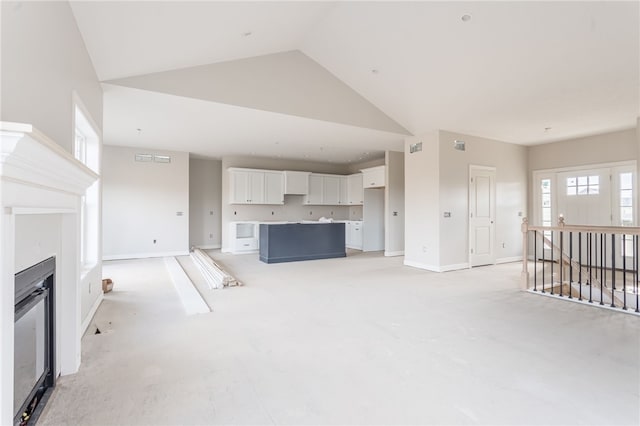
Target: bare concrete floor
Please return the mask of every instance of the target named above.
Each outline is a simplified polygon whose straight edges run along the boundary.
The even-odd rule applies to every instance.
[[[511,264],[438,274],[402,266],[402,258],[385,258],[378,254],[359,254],[339,259],[268,265],[259,262],[256,255],[226,255],[214,252],[214,257],[246,284],[242,287],[213,291],[208,297],[214,312],[187,317],[160,259],[105,262],[104,274],[115,281],[115,290],[107,295],[93,322],[103,333],[95,336],[93,325],[83,340],[83,363],[78,374],[62,377],[39,423],[43,425],[310,424],[640,424],[640,319],[635,317],[518,291],[520,264]]]

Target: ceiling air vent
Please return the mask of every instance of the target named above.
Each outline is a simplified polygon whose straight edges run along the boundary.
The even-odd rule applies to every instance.
[[[154,161],[157,163],[169,163],[171,162],[171,158],[170,156],[160,155],[154,155]]]
[[[414,153],[417,152],[422,151],[422,142],[417,142],[419,143],[411,144],[410,147],[410,153]]]
[[[465,141],[459,140],[455,140],[454,143],[454,149],[462,151],[465,151]]]

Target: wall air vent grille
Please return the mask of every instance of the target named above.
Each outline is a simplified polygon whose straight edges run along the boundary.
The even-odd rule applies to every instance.
[[[150,154],[136,154],[135,157],[135,161],[138,162],[149,162],[153,161],[153,156]]]

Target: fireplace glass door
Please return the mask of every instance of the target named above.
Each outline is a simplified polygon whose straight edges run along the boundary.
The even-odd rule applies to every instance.
[[[53,385],[53,289],[55,264],[52,258],[17,274],[15,283],[16,289],[14,331],[14,424],[25,424],[34,423],[43,404],[38,405],[43,399],[46,390]]]

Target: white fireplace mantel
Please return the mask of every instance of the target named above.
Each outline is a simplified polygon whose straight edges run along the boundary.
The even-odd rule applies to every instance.
[[[48,214],[60,215],[60,249],[56,256],[56,357],[55,374],[69,374],[78,371],[80,360],[81,319],[80,315],[80,221],[79,216],[81,197],[99,176],[50,139],[29,124],[0,122],[0,349],[0,424],[13,424],[14,318],[14,277],[16,265],[16,235],[16,215]]]

